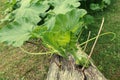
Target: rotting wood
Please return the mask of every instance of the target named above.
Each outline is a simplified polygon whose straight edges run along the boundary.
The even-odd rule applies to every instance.
[[[78,67],[76,66],[74,61],[73,58],[70,60],[65,59],[61,57],[54,55],[56,56],[53,56],[50,67],[49,68],[48,74],[47,75],[47,79],[45,80],[107,80],[103,75],[97,68],[96,66],[91,65],[87,68],[84,70],[84,72],[80,69],[83,67]],[[79,51],[81,50],[78,51],[83,53],[83,51]]]

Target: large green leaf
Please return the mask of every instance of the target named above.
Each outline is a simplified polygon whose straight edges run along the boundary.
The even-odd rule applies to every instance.
[[[46,43],[54,49],[58,51],[61,55],[61,56],[66,57],[65,51],[66,45],[68,45],[70,41],[70,32],[68,31],[69,32],[65,31],[67,32],[57,31],[59,32],[47,32],[43,35],[43,39],[45,43]]]
[[[45,13],[45,12],[49,7],[48,3],[46,2],[48,1],[44,1],[34,0],[35,1],[29,0],[21,0],[20,4],[21,2],[21,4],[20,8],[18,8],[14,10],[10,13],[9,13],[3,21],[2,19],[2,23],[4,21],[8,21],[12,20],[17,21],[20,19],[18,18],[25,18],[31,23],[37,24],[41,19],[39,16],[41,15],[39,14]]]
[[[4,42],[8,44],[8,45],[12,45],[16,47],[18,47],[22,45],[23,45],[24,42],[28,40],[31,36],[32,35],[30,35],[32,30],[34,26],[33,24],[29,23],[25,20],[21,19],[23,20],[19,20],[19,22],[16,22],[16,21],[12,23],[11,23],[0,30],[0,42]]]
[[[76,32],[81,30],[83,22],[82,20],[81,22],[81,18],[86,14],[86,11],[82,9],[76,9],[74,10],[73,10],[69,12],[68,12],[65,14],[59,14],[55,16],[57,17],[53,17],[53,20],[51,17],[51,22],[50,20],[47,24],[45,23],[42,27],[40,26],[36,28],[36,31],[32,32],[36,35],[38,36],[36,37],[41,37],[43,39],[44,43],[48,44],[50,46],[56,50],[60,52],[61,55],[65,57],[67,55],[63,53],[66,53],[66,49],[67,51],[69,47],[70,48],[69,51],[72,47],[73,48],[75,49],[76,41],[77,43],[77,38],[75,38],[76,34]],[[44,27],[48,28],[49,29],[45,29],[47,30],[43,32]]]
[[[65,14],[67,15],[61,14],[60,14],[56,16],[56,20],[55,24],[53,28],[50,29],[53,31],[62,31],[60,30],[65,31],[70,31],[74,33],[80,28],[82,27],[83,21],[80,21],[81,18],[85,15],[86,15],[87,12],[83,9],[76,9],[71,11],[67,13]]]
[[[50,0],[50,4],[55,8],[51,11],[54,12],[56,14],[64,14],[80,6],[80,5],[79,1],[81,0]]]
[[[40,1],[42,2],[36,2],[36,4],[33,0],[33,2],[29,2],[32,0],[22,0],[21,3],[22,3],[20,8],[18,9],[17,9],[15,17],[15,21],[16,20],[20,18],[24,18],[22,17],[26,18],[29,22],[36,24],[40,21],[40,16],[39,18],[40,13],[44,13],[49,7],[49,5],[45,2]]]
[[[49,7],[47,3],[48,2],[36,0],[35,1],[27,0],[22,0],[21,3],[21,7],[15,10],[11,13],[9,13],[13,15],[9,15],[8,20],[11,16],[13,20],[13,21],[6,26],[1,30],[0,31],[0,42],[5,42],[10,45],[16,46],[17,47],[23,45],[24,41],[28,40],[31,36],[30,37],[30,33],[40,20],[39,15],[41,14],[39,13],[44,13]]]

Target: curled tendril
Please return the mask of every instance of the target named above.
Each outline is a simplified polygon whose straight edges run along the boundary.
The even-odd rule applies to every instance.
[[[108,32],[104,33],[100,35],[99,36],[99,37],[110,34],[113,34],[113,39],[112,37],[111,41],[115,39],[116,38],[116,34],[113,32]],[[97,35],[96,37],[94,37],[78,45],[81,46],[95,39],[96,39]]]

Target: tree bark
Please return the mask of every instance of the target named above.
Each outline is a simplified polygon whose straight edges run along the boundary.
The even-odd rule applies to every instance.
[[[50,67],[49,68],[48,74],[47,75],[47,79],[45,80],[107,80],[97,68],[96,66],[92,65],[91,65],[83,71],[80,69],[83,67],[75,65],[75,62],[71,56],[70,55],[70,59],[65,59],[59,56],[55,56],[57,55],[53,56]],[[86,53],[81,50],[79,50],[79,53]]]

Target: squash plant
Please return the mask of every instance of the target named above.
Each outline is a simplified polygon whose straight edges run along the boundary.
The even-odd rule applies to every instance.
[[[68,58],[69,55],[72,55],[74,58],[76,62],[76,64],[80,65],[84,65],[86,62],[87,58],[87,56],[85,55],[77,54],[77,50],[78,36],[82,29],[85,25],[85,22],[84,17],[86,16],[87,12],[85,9],[80,8],[81,3],[80,1],[82,0],[9,0],[6,5],[8,7],[6,11],[5,12],[6,17],[0,21],[2,23],[6,23],[6,26],[2,27],[0,30],[0,42],[5,43],[9,45],[11,45],[15,47],[19,47],[23,50],[25,50],[20,47],[25,44],[24,43],[30,39],[41,39],[44,46],[50,50],[47,50],[49,51],[37,53],[40,54],[51,54],[56,53],[61,56],[65,58]],[[87,63],[88,65],[89,63],[89,62]]]

